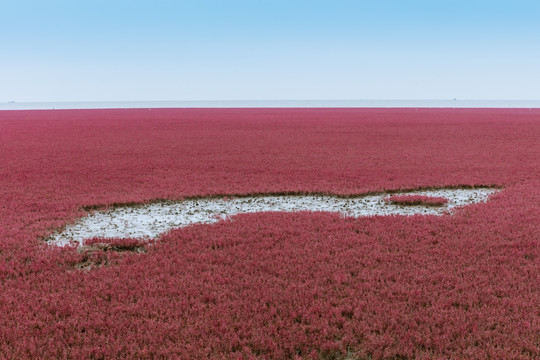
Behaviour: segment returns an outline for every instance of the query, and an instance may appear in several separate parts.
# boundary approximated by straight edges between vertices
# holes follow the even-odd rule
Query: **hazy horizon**
[[[52,109],[120,109],[129,108],[133,109],[162,108],[530,108],[540,108],[540,100],[482,100],[444,99],[346,99],[320,100],[236,100],[214,101],[203,100],[187,101],[122,101],[42,102],[0,102],[0,110],[29,110]]]

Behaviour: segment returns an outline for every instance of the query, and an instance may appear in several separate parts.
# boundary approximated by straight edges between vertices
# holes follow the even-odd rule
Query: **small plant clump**
[[[120,252],[144,252],[144,242],[138,239],[111,239],[93,238],[85,240],[79,250],[80,251],[96,250]]]
[[[83,244],[77,248],[77,254],[65,262],[75,269],[87,271],[102,267],[117,264],[123,253],[134,253],[138,254],[146,252],[145,243],[138,239],[109,239],[94,238],[85,240]]]
[[[442,206],[448,203],[448,199],[441,197],[436,197],[417,195],[395,195],[384,199],[385,202],[389,204],[399,205],[406,206],[416,206],[420,205],[431,206]]]

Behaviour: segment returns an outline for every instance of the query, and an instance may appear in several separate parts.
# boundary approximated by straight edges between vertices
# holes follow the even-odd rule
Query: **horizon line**
[[[50,101],[18,102],[12,101],[0,102],[0,110],[34,110],[89,109],[118,109],[173,108],[540,108],[540,100],[528,99],[298,99],[296,100],[161,100],[139,101],[135,100],[121,101]]]

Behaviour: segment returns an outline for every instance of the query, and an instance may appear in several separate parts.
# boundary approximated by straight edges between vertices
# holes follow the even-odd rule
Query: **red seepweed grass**
[[[0,352],[3,358],[310,358],[314,359],[467,358],[534,359],[540,355],[540,243],[540,109],[140,109],[124,110],[0,111]],[[421,188],[470,186],[497,185],[505,189],[487,202],[462,209],[451,216],[375,217],[353,219],[325,213],[275,213],[240,215],[228,221],[173,230],[141,252],[98,249],[89,253],[77,249],[48,247],[40,239],[76,219],[93,206],[212,195],[271,193],[329,193],[342,195]],[[137,246],[128,239],[115,239],[111,244]]]
[[[432,206],[442,206],[448,203],[448,199],[441,197],[437,197],[417,195],[393,195],[384,199],[385,202],[391,204],[409,206],[421,205]]]

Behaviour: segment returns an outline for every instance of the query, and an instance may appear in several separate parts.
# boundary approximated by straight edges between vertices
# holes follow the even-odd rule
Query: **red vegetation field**
[[[424,359],[531,359],[540,357],[540,110],[432,109],[154,109],[150,110],[28,111],[0,111],[0,358],[193,358]],[[47,247],[40,239],[82,215],[85,207],[197,196],[266,193],[317,193],[356,194],[388,190],[489,185],[504,187],[488,202],[467,207],[450,216],[345,218],[329,213],[266,213],[241,215],[213,225],[198,225],[172,231],[153,244],[140,247],[130,239],[117,239],[104,246],[90,240],[87,250]]]
[[[437,197],[417,195],[394,195],[384,199],[387,203],[399,205],[410,206],[419,205],[436,206],[440,206],[445,205],[449,201],[445,198],[441,197]]]

